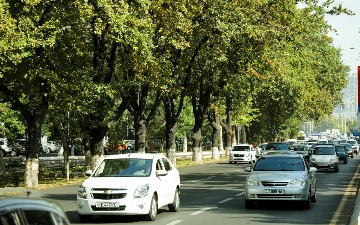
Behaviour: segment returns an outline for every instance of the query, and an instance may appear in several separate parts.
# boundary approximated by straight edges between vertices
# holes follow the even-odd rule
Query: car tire
[[[79,218],[81,222],[87,223],[91,222],[92,218],[92,215],[83,215],[79,214]]]
[[[338,164],[334,171],[337,172],[339,172],[339,166]]]
[[[353,158],[353,154],[352,153],[351,158]]]
[[[173,203],[168,205],[169,211],[172,212],[177,212],[179,211],[180,203],[180,195],[178,190],[177,187],[175,191]]]
[[[347,164],[348,163],[347,160],[344,160],[344,164]]]
[[[157,218],[156,217],[158,210],[157,199],[155,195],[154,194],[150,202],[150,206],[149,213],[144,216],[144,219],[147,221],[153,221]]]
[[[307,200],[303,202],[303,205],[305,209],[311,209],[311,190],[308,195],[308,196]]]
[[[246,200],[245,198],[245,208],[250,209],[254,208],[254,201],[250,200]]]
[[[231,164],[233,163],[229,161],[229,164]]]
[[[315,192],[313,196],[311,196],[311,203],[316,203],[317,202],[316,195],[316,189],[315,187]]]

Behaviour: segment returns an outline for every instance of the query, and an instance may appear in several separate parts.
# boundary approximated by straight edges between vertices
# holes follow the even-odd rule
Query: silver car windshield
[[[262,157],[264,158],[259,158],[255,166],[254,167],[253,171],[304,171],[305,167],[304,163],[301,158],[289,158],[283,157],[279,158],[275,157],[270,158]]]
[[[104,159],[102,163],[98,167],[92,177],[146,177],[151,174],[152,164],[152,159],[125,158],[124,158],[119,159]]]

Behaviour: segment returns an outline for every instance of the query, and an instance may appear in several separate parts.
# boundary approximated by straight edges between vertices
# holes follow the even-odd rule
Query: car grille
[[[95,199],[109,200],[112,199],[121,199],[126,197],[127,193],[123,193],[127,191],[127,189],[113,189],[97,188],[93,188],[92,190],[91,188],[91,193],[90,193],[92,198]]]
[[[121,211],[125,210],[126,206],[125,205],[121,205],[123,206],[119,206],[118,208],[104,208],[100,207],[92,206],[91,207],[93,211]]]
[[[244,157],[244,154],[234,154],[234,157]]]
[[[273,182],[265,181],[261,181],[262,185],[265,186],[273,186],[271,187],[276,186],[287,186],[288,182]]]
[[[127,193],[117,193],[111,194],[95,193],[91,193],[93,199],[102,199],[106,200],[111,199],[120,199],[125,198],[126,194]]]
[[[284,194],[257,194],[257,198],[261,199],[262,198],[268,198],[266,199],[273,198],[280,198],[289,199],[293,198],[293,195],[289,194],[288,195]]]

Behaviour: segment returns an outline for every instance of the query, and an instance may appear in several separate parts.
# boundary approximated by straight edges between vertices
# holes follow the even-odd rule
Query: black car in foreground
[[[339,144],[340,145],[335,145],[335,150],[337,153],[339,157],[339,161],[343,161],[344,164],[347,164],[348,160],[348,155],[345,147],[342,143],[341,145]]]

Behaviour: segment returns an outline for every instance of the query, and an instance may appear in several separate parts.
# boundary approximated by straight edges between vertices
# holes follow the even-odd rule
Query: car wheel
[[[86,223],[91,222],[92,218],[92,215],[83,215],[79,214],[79,217],[80,221],[85,223],[86,221]]]
[[[150,221],[154,221],[156,218],[157,213],[158,209],[157,200],[155,195],[154,194],[150,202],[150,206],[149,213],[145,215],[145,220]]]
[[[311,190],[308,195],[308,197],[306,201],[304,201],[304,202],[303,205],[304,203],[304,208],[307,209],[311,209]]]
[[[250,200],[246,200],[245,198],[245,207],[248,209],[250,209],[254,207],[254,201]]]
[[[348,163],[347,160],[344,160],[344,164],[347,164]]]
[[[253,160],[251,156],[249,163],[250,164],[254,163],[253,162]]]
[[[338,164],[334,171],[337,172],[339,172],[339,166]]]
[[[315,192],[313,196],[311,196],[311,203],[316,203],[317,199],[316,198],[316,189],[315,187]]]
[[[233,163],[229,161],[229,164],[231,164]]]
[[[17,155],[16,151],[12,150],[10,154],[10,155],[14,157],[15,156]]]
[[[175,191],[173,203],[168,205],[169,211],[172,212],[177,212],[179,211],[180,203],[180,195],[178,190],[177,187]]]
[[[353,154],[352,153],[351,158],[353,158]]]

